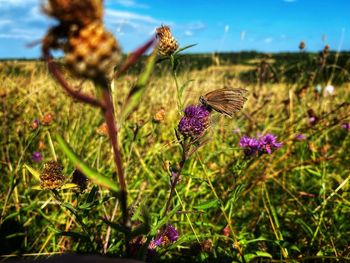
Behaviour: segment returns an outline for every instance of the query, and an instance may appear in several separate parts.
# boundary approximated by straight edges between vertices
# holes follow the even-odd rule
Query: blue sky
[[[297,51],[299,42],[305,40],[308,51],[318,51],[326,44],[330,45],[332,49],[350,50],[350,0],[221,0],[176,0],[154,0],[150,1],[142,0],[105,0],[105,21],[108,29],[116,35],[124,51],[129,52],[148,39],[154,31],[156,27],[162,24],[170,25],[174,35],[182,46],[195,43],[199,44],[190,50],[194,52],[233,51],[254,50],[267,52],[290,51]],[[39,47],[27,48],[27,44],[41,39],[49,26],[55,24],[55,21],[46,17],[40,13],[40,0],[0,0],[0,58],[12,58],[19,57],[34,58],[40,56]]]

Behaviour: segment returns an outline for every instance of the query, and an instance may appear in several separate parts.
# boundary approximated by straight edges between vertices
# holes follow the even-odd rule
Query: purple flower
[[[178,130],[183,136],[187,137],[196,138],[200,136],[205,130],[208,126],[209,116],[210,113],[208,109],[204,106],[198,106],[190,105],[185,109],[184,114],[185,112],[184,117],[182,117],[178,125]]]
[[[33,152],[32,156],[32,160],[33,162],[37,162],[37,163],[42,161],[43,158],[41,153],[38,151],[34,151],[36,152]]]
[[[348,131],[350,131],[350,123],[343,123],[342,126],[342,128]]]
[[[178,232],[175,227],[174,227],[171,225],[167,225],[165,232],[165,236],[167,236],[171,243],[175,242],[178,238],[179,236]]]
[[[274,150],[280,148],[282,145],[282,143],[276,141],[277,139],[278,138],[274,135],[270,133],[269,134],[262,136],[259,138],[260,146],[261,144],[261,149],[266,151],[269,154],[271,154],[272,150]]]
[[[298,134],[295,136],[295,140],[302,141],[306,139],[306,136],[303,134]]]
[[[162,233],[157,236],[157,238],[151,241],[148,247],[149,250],[154,250],[158,247],[170,244],[174,242],[178,239],[179,235],[177,230],[176,229],[176,228],[171,225],[167,225],[165,229]]]
[[[266,153],[271,154],[273,150],[275,150],[281,147],[282,143],[281,142],[277,142],[277,137],[269,132],[269,134],[261,136],[260,135],[258,139],[251,137],[245,136],[241,137],[239,144],[244,150],[245,155],[256,155],[260,153]]]
[[[244,153],[247,155],[253,155],[258,153],[261,148],[260,142],[257,139],[246,136],[242,136],[244,137],[241,137],[239,144],[244,150]]]

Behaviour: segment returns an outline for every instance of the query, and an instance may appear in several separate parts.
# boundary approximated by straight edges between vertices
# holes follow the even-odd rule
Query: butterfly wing
[[[244,95],[248,91],[242,88],[238,88],[232,89],[224,88],[222,89],[214,90],[204,95],[205,104],[206,104],[218,112],[225,114],[232,117],[234,113],[242,109],[244,104],[247,99]]]

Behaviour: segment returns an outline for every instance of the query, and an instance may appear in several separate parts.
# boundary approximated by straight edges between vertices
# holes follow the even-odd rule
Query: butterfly
[[[224,88],[208,92],[207,94],[200,96],[199,100],[201,104],[210,108],[218,112],[226,115],[232,117],[234,113],[242,109],[245,102],[248,99],[244,96],[247,90],[243,88],[238,88],[232,89],[228,88]]]

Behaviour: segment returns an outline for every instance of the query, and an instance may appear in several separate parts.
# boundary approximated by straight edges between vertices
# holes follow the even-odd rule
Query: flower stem
[[[163,217],[165,217],[170,210],[170,204],[172,199],[174,195],[176,186],[179,180],[184,166],[187,159],[186,150],[185,146],[183,146],[182,153],[182,158],[179,165],[180,166],[178,171],[173,179],[171,179],[171,187],[169,195],[166,203],[166,207],[163,214]]]
[[[110,141],[113,149],[114,157],[114,161],[116,165],[117,169],[117,173],[120,186],[120,200],[123,216],[123,222],[124,226],[128,228],[130,222],[127,210],[127,190],[125,178],[122,165],[122,155],[120,151],[118,146],[117,135],[118,131],[115,123],[114,110],[113,104],[110,92],[108,88],[103,88],[102,93],[102,100],[106,106],[103,110],[104,117],[107,125]],[[107,84],[105,83],[104,87]]]

